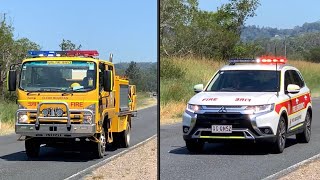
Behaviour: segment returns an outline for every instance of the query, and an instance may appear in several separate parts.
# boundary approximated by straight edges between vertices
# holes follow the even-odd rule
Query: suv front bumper
[[[218,113],[211,113],[203,112],[200,114],[195,114],[186,110],[183,115],[183,136],[184,140],[197,139],[209,142],[213,141],[240,140],[250,140],[256,142],[263,141],[274,142],[276,139],[277,124],[279,117],[276,113],[272,112],[265,114],[257,116],[245,114],[237,113],[224,113],[226,114]],[[232,125],[232,133],[212,133],[212,125]],[[269,129],[269,134],[262,131],[265,128]]]

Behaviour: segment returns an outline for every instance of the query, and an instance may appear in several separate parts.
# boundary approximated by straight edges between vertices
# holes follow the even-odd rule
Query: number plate
[[[232,125],[212,125],[212,133],[232,133]]]

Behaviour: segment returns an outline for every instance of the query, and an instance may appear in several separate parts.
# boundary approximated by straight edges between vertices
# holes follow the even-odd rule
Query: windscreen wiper
[[[40,95],[40,92],[35,91],[31,91],[26,93],[28,94],[26,95],[30,95],[34,94],[38,96]]]

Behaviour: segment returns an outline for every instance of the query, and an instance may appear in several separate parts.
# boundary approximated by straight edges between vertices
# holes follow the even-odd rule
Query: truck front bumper
[[[41,124],[38,130],[36,130],[35,125],[36,124],[16,124],[15,127],[15,132],[20,135],[34,137],[55,137],[68,138],[87,137],[92,136],[95,134],[96,130],[96,125],[94,124],[72,124],[70,129],[69,131],[66,125],[67,124]]]
[[[86,109],[70,109],[66,102],[42,102],[38,104],[37,109],[18,109],[16,113],[16,117],[15,132],[20,135],[34,137],[50,137],[67,138],[88,137],[93,136],[96,132],[96,124],[72,124],[70,116],[71,113],[86,113],[90,115],[94,120],[94,114],[92,110]],[[57,105],[64,105],[66,108],[66,116],[60,117],[44,117],[40,115],[40,107],[43,105],[50,105],[54,107]],[[30,124],[20,123],[18,119],[20,114],[25,114],[31,112],[36,113],[36,120],[34,124]],[[67,122],[63,124],[53,124],[50,120],[63,120]],[[48,121],[47,123],[43,123],[44,121]],[[40,124],[40,119],[42,121]]]

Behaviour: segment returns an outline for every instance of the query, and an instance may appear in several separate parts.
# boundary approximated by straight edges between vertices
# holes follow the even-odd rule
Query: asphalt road
[[[23,179],[31,179],[29,180],[44,179],[48,180],[51,179],[64,179],[82,170],[126,149],[123,148],[112,151],[107,151],[106,156],[101,159],[90,159],[87,154],[82,154],[75,152],[66,152],[60,149],[49,148],[45,147],[41,147],[40,157],[32,161],[28,160],[24,150],[24,142],[17,142],[18,135],[12,135],[0,137],[0,179],[4,179],[8,180],[12,179],[16,180]],[[132,123],[131,146],[132,146],[156,134],[157,130],[157,105],[149,108],[140,110],[138,112],[138,116],[133,119]]]
[[[239,144],[206,144],[205,147],[204,152],[200,154],[190,154],[185,145],[182,135],[182,128],[180,123],[178,124],[167,126],[162,126],[160,129],[160,176],[161,180],[182,179],[226,179],[230,180],[235,179],[244,179],[248,180],[253,179],[262,179],[308,158],[320,153],[320,100],[313,100],[313,116],[311,141],[307,144],[297,144],[294,136],[289,137],[287,141],[286,148],[282,154],[272,154],[264,148],[259,146],[245,143]]]

